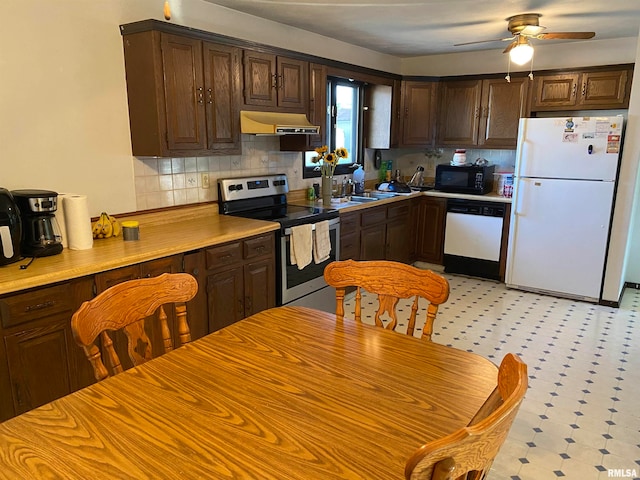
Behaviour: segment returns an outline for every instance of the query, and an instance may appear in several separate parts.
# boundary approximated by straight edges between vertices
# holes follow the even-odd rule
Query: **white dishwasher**
[[[443,263],[447,273],[457,273],[493,279],[500,280],[500,257],[505,209],[505,205],[501,203],[460,199],[448,199],[447,204],[447,210],[445,226],[444,255]]]

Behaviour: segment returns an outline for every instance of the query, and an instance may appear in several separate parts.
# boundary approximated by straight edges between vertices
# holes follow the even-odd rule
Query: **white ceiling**
[[[453,44],[482,40],[509,38],[506,18],[517,14],[528,13],[542,13],[539,23],[547,28],[545,32],[596,31],[595,40],[638,36],[640,25],[640,0],[400,0],[396,1],[366,0],[206,0],[212,3],[235,10],[299,28],[376,51],[400,57],[406,57],[505,48],[508,42],[499,41],[457,47]],[[567,43],[573,40],[533,40],[533,44],[543,41],[545,45],[558,42]]]

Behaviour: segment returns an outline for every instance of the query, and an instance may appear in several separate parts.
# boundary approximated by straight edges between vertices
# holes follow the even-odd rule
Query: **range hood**
[[[247,111],[240,111],[241,128],[241,132],[245,134],[266,135],[307,134],[318,134],[320,127],[312,125],[303,114],[271,112]]]

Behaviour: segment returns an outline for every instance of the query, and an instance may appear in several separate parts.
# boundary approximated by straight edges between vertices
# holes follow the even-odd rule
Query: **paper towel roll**
[[[58,193],[57,200],[57,207],[56,211],[54,215],[56,219],[60,229],[62,238],[62,244],[64,248],[68,248],[68,242],[65,219],[64,203],[63,199],[65,196],[69,196],[69,194],[62,194]]]
[[[89,214],[87,199],[86,195],[69,194],[65,194],[62,199],[65,225],[68,241],[68,248],[72,250],[81,250],[93,248],[93,239],[91,225],[91,218]]]

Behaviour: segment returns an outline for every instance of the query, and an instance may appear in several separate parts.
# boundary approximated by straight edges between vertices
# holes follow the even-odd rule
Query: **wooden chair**
[[[71,318],[71,327],[75,340],[83,349],[93,368],[96,379],[100,381],[111,375],[103,362],[100,349],[96,346],[95,341],[99,337],[112,376],[123,371],[122,365],[114,347],[113,342],[107,331],[123,330],[127,339],[127,351],[133,365],[139,365],[153,358],[151,343],[145,329],[145,319],[158,311],[157,320],[160,324],[160,333],[162,340],[164,353],[171,351],[173,347],[167,317],[163,305],[170,303],[175,303],[177,332],[181,346],[191,341],[185,303],[194,297],[198,289],[197,282],[193,276],[185,273],[170,274],[166,273],[156,277],[131,280],[112,286],[89,301],[84,302]]]
[[[397,324],[396,306],[400,298],[407,299],[415,296],[408,321],[407,335],[413,335],[419,299],[423,298],[429,301],[427,309],[426,320],[421,337],[430,340],[433,330],[433,325],[439,305],[445,302],[449,295],[449,283],[444,277],[429,270],[422,270],[412,266],[392,261],[359,261],[347,260],[332,262],[325,268],[324,276],[327,283],[336,288],[336,315],[339,321],[344,318],[344,298],[347,287],[356,287],[355,308],[355,320],[361,322],[361,288],[378,296],[378,307],[375,317],[376,325],[385,327],[381,317],[386,312],[391,319],[385,328],[394,330]]]
[[[497,387],[471,421],[469,425],[445,437],[423,445],[406,461],[405,476],[407,480],[447,480],[454,479],[481,480],[488,474],[494,459],[506,438],[527,390],[528,382],[526,365],[515,354],[507,354],[502,361],[499,369]]]

